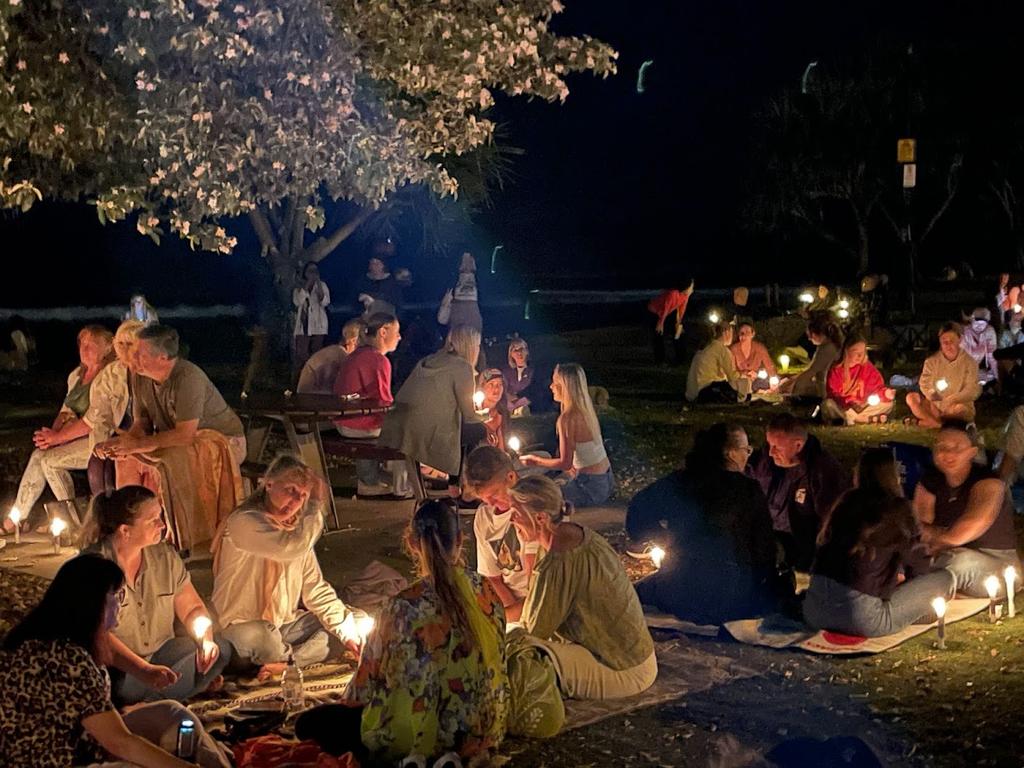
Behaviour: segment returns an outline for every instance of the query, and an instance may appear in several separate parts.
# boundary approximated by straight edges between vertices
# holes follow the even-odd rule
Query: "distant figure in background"
[[[996,331],[991,325],[991,314],[989,310],[982,307],[974,308],[969,324],[964,327],[960,343],[963,349],[975,360],[979,368],[979,380],[986,383],[995,379],[997,374],[997,365],[994,355],[998,347],[998,341]]]
[[[10,346],[0,349],[0,370],[13,370],[24,371],[35,362],[36,348],[35,340],[29,331],[27,323],[23,317],[14,314],[10,319],[5,330],[9,332]]]
[[[740,286],[733,289],[731,303],[724,308],[724,319],[736,327],[744,323],[748,324],[752,323],[752,316],[748,307],[749,295],[749,289],[743,286]]]
[[[815,347],[815,351],[808,367],[796,377],[787,379],[781,383],[779,391],[799,399],[820,400],[825,397],[828,372],[840,357],[843,344],[843,333],[828,313],[823,311],[815,311],[810,314],[807,325],[806,335]],[[823,288],[827,297],[828,289],[824,286],[819,286],[819,296]]]
[[[338,371],[345,360],[356,349],[364,322],[360,317],[347,321],[343,327],[341,336],[337,343],[326,346],[308,358],[301,371],[296,391],[301,394],[332,394]]]
[[[777,370],[766,347],[761,343],[755,340],[756,333],[753,324],[749,322],[741,322],[736,331],[737,340],[730,347],[737,372],[751,380],[753,391],[765,390],[770,388],[769,379],[777,375]]]
[[[375,256],[369,260],[367,273],[356,283],[357,300],[364,308],[363,316],[368,317],[373,314],[384,313],[398,316],[402,303],[402,287],[394,276],[388,271],[382,258]]]
[[[1024,332],[1021,327],[1022,317],[1021,313],[1011,313],[1007,322],[999,336],[998,345],[998,349],[1005,349],[1020,344],[1024,343]]]
[[[733,337],[733,325],[723,322],[713,326],[713,338],[693,358],[688,371],[685,395],[687,402],[699,404],[720,403],[736,403],[738,398],[750,394],[750,379],[738,373],[730,347]]]
[[[328,318],[326,310],[330,303],[330,292],[328,286],[320,278],[317,264],[309,261],[303,268],[301,282],[292,292],[292,302],[296,309],[296,316],[293,332],[293,367],[296,372],[300,371],[311,355],[323,347],[328,331]]]
[[[121,319],[124,321],[133,320],[141,322],[146,326],[159,323],[159,319],[156,310],[148,302],[142,294],[136,294],[131,297],[128,310]]]
[[[823,403],[823,411],[826,418],[842,422],[847,425],[885,422],[894,405],[895,390],[887,387],[881,374],[868,358],[866,340],[861,336],[855,335],[846,339],[842,359],[829,372],[827,380],[827,398]]]
[[[532,384],[535,370],[530,364],[529,347],[525,339],[514,338],[509,342],[506,365],[501,368],[505,383],[507,407],[513,417],[521,416],[529,414],[530,399],[527,393]]]
[[[925,360],[918,384],[920,393],[908,393],[906,399],[907,405],[922,427],[938,429],[945,419],[960,419],[971,422],[975,417],[975,402],[981,394],[977,362],[961,347],[962,328],[956,322],[947,322],[940,328],[939,339],[940,350]]]
[[[510,417],[506,404],[504,379],[500,370],[496,368],[490,368],[483,371],[479,376],[477,382],[477,387],[484,395],[482,409],[487,411],[483,424],[487,432],[487,443],[500,449],[506,450],[506,429]]]
[[[473,328],[482,333],[482,318],[479,307],[475,260],[469,251],[462,254],[456,285],[447,291],[441,302],[437,318],[439,323],[451,327],[464,326]]]
[[[671,315],[675,314],[674,329],[673,334],[670,342],[674,349],[676,363],[681,362],[681,349],[678,343],[683,331],[683,320],[689,299],[694,290],[694,283],[691,279],[690,285],[682,291],[674,288],[665,290],[651,300],[647,306],[648,311],[656,316],[656,322],[653,330],[652,341],[655,363],[659,365],[666,361],[665,350],[665,325],[667,318]]]

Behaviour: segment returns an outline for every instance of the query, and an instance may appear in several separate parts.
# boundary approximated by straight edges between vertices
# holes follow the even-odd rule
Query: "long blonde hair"
[[[542,513],[548,515],[554,524],[561,522],[567,511],[565,502],[560,487],[551,479],[543,475],[533,475],[520,480],[509,491],[509,495],[516,506],[530,513]]]
[[[587,379],[584,369],[577,363],[562,363],[555,366],[554,376],[560,377],[562,384],[563,396],[561,404],[561,411],[563,416],[577,417],[582,418],[591,433],[592,440],[603,442],[599,421],[591,398]]]
[[[481,339],[480,331],[470,326],[460,325],[450,329],[445,342],[445,351],[457,355],[468,362],[475,372],[479,356]]]

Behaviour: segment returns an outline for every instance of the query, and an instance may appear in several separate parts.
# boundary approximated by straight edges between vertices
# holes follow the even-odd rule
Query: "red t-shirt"
[[[828,398],[832,399],[844,410],[854,406],[864,404],[870,395],[876,394],[884,401],[888,400],[885,393],[885,383],[882,376],[872,363],[868,362],[851,367],[849,371],[849,379],[846,378],[846,370],[841,362],[832,367],[828,375],[826,385]]]
[[[391,393],[391,379],[392,367],[388,358],[370,346],[361,346],[348,356],[339,369],[332,391],[339,396],[356,393],[362,398],[379,400],[385,404],[390,404],[394,401]],[[336,425],[358,430],[379,430],[383,424],[383,414],[376,415],[343,417],[335,420]]]
[[[659,323],[663,323],[669,315],[678,310],[680,321],[684,315],[690,294],[674,289],[668,289],[652,299],[648,304],[648,310],[657,316]]]

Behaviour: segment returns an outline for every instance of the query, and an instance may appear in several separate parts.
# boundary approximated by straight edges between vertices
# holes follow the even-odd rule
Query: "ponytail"
[[[87,519],[80,537],[80,543],[83,548],[87,547],[111,536],[123,525],[131,525],[142,505],[148,501],[155,499],[156,495],[150,490],[141,486],[127,486],[108,493],[100,493],[93,497],[87,515]]]

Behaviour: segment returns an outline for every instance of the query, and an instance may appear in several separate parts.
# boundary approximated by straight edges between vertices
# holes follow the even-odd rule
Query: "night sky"
[[[978,64],[977,104],[981,114],[997,101],[1020,98],[1019,78],[1009,11],[979,11],[962,4],[723,1],[685,2],[608,2],[568,0],[566,13],[557,20],[559,32],[591,34],[612,44],[620,53],[618,76],[604,80],[578,74],[570,80],[571,95],[564,106],[502,98],[496,109],[510,145],[527,151],[515,164],[513,179],[467,237],[483,262],[494,245],[503,242],[502,267],[524,275],[520,287],[655,287],[696,272],[705,283],[733,284],[737,268],[748,273],[750,283],[770,277],[784,282],[809,272],[853,272],[811,241],[803,240],[781,256],[779,246],[742,228],[741,214],[757,157],[753,155],[754,115],[771,95],[798,82],[809,60],[850,57],[873,43],[961,46],[966,60],[1004,50],[1011,59]],[[2,282],[0,307],[119,303],[139,287],[157,304],[248,301],[253,295],[251,269],[258,252],[245,224],[235,227],[242,241],[235,255],[196,254],[170,239],[158,250],[127,225],[101,228],[91,207],[49,204],[0,222],[0,248],[27,268],[27,278]],[[974,257],[980,249],[997,263],[1006,244],[1000,220],[975,200],[965,199],[951,215],[937,246],[939,258]],[[329,282],[341,285],[364,264],[366,243],[344,244],[321,268]],[[420,253],[401,241],[398,260],[420,274],[451,271],[454,265]],[[643,60],[653,60],[644,95],[636,92],[637,72]],[[897,246],[882,241],[877,257],[884,262]]]

